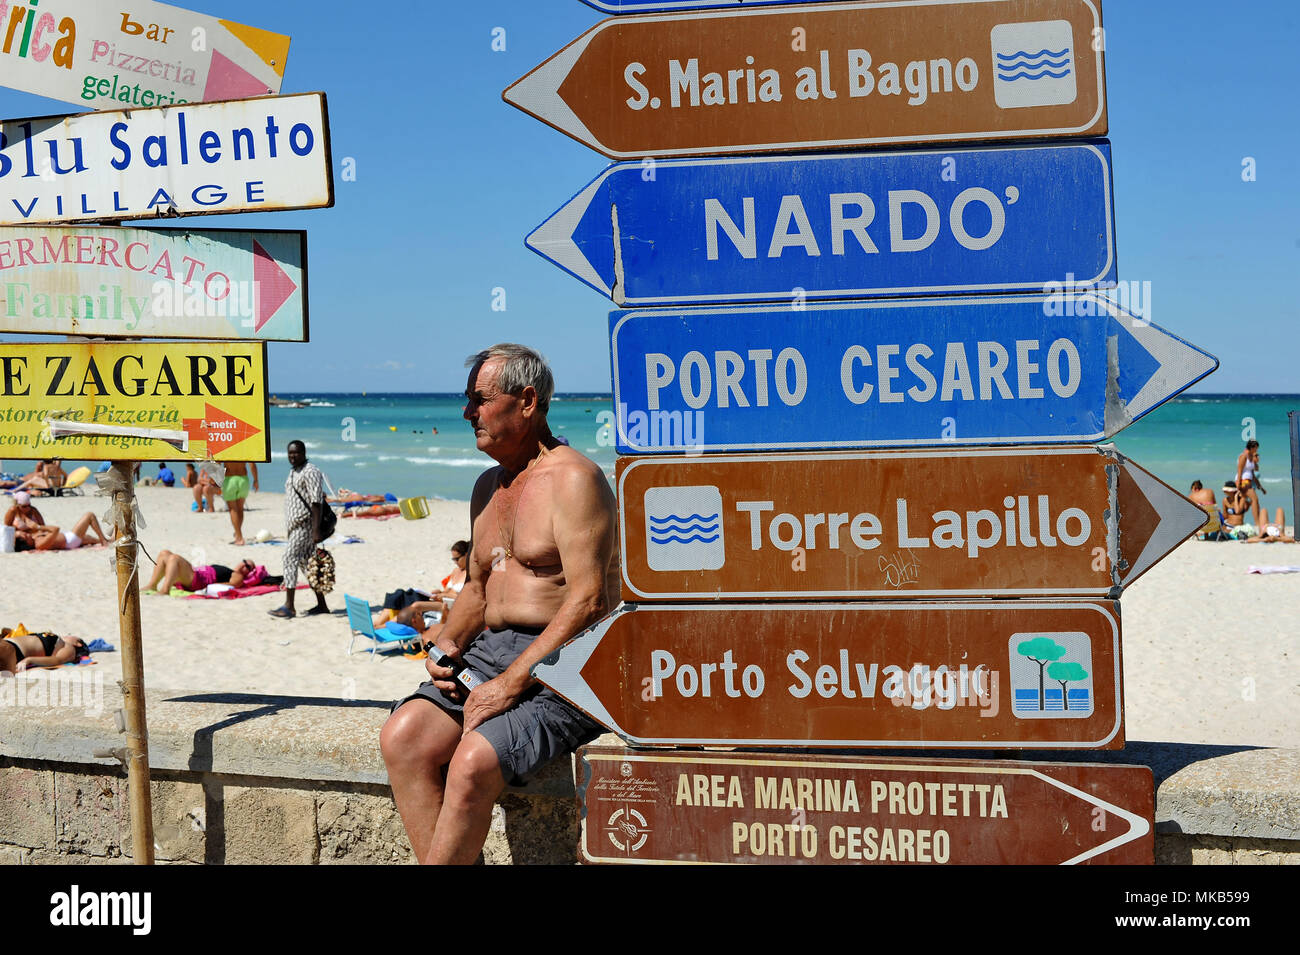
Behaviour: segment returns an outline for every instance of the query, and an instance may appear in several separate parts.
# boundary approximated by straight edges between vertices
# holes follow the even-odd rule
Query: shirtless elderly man
[[[598,465],[556,440],[545,421],[554,381],[542,357],[522,346],[503,343],[470,357],[464,416],[473,426],[477,447],[499,463],[478,478],[471,499],[471,544],[468,579],[440,632],[426,667],[432,679],[399,704],[381,732],[381,745],[396,803],[416,856],[421,863],[466,864],[473,862],[486,840],[493,805],[503,788],[598,735],[602,728],[530,678],[530,667],[614,608],[617,593],[616,510],[613,494]],[[487,680],[465,696],[450,669],[436,664],[443,649]]]

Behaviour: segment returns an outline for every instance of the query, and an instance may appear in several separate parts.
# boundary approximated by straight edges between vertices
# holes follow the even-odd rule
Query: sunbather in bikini
[[[184,557],[163,549],[159,554],[153,574],[146,591],[166,595],[173,587],[192,592],[198,592],[215,583],[229,583],[232,587],[251,586],[260,582],[267,576],[265,568],[246,559],[233,569],[220,564],[192,566]]]
[[[106,535],[101,527],[97,518],[92,512],[86,512],[69,531],[63,531],[59,526],[42,525],[33,532],[35,550],[75,550],[88,543],[94,545],[109,543],[113,540],[113,535]]]
[[[0,673],[19,673],[29,667],[57,666],[90,656],[90,652],[83,639],[75,637],[62,638],[52,633],[22,633],[16,637],[9,628],[0,628]]]
[[[1264,509],[1261,518],[1262,525],[1257,535],[1246,538],[1246,542],[1251,543],[1261,542],[1274,543],[1280,542],[1285,543],[1295,543],[1295,536],[1285,534],[1284,508],[1278,507],[1275,513],[1275,520],[1269,523],[1267,509]]]

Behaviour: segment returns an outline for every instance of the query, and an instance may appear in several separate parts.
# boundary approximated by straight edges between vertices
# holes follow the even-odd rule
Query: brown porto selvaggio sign
[[[579,750],[580,860],[587,863],[634,864],[883,864],[948,865],[991,864],[1153,864],[1154,787],[1151,769],[1142,766],[809,755],[658,753],[590,745]]]
[[[505,100],[609,157],[620,158],[836,148],[869,145],[1106,135],[1107,127],[1100,0],[903,0],[899,2],[852,2],[613,18],[600,23],[504,91]]]
[[[1204,511],[1109,447],[726,455],[620,458],[617,471],[624,599],[631,601],[697,599],[972,597],[1046,595],[1113,597],[1206,521]]]
[[[1120,625],[1114,601],[949,601],[945,603],[865,601],[851,603],[687,604],[625,605],[536,666],[532,673],[577,707],[636,746],[736,745],[787,748],[804,746],[993,749],[1093,749],[1122,747]]]

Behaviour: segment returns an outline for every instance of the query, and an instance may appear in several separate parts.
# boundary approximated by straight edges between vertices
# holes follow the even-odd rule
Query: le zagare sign
[[[148,0],[133,0],[121,6],[96,0],[16,0],[0,4],[0,82],[16,89],[93,108],[147,107],[256,96],[279,92],[291,39],[287,36]]]
[[[334,204],[326,100],[324,92],[193,105],[13,120],[0,124],[0,225],[116,220],[325,207]]]
[[[110,343],[65,343],[53,344],[21,343],[0,345],[0,453],[9,458],[64,457],[83,460],[175,460],[183,458],[249,461],[269,461],[265,342]]]

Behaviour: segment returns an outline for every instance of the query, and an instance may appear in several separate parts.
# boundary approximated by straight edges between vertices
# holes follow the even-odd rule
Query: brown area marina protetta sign
[[[637,864],[1144,864],[1153,864],[1154,785],[1151,770],[1143,766],[918,759],[808,754],[795,756],[737,753],[646,752],[613,747],[587,746],[579,751],[578,801],[583,820],[579,860],[588,863]]]

